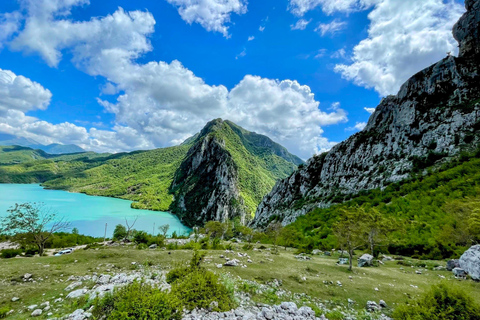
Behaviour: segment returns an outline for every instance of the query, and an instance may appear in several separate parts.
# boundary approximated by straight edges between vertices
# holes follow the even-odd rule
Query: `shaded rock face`
[[[471,150],[479,146],[480,112],[480,33],[479,28],[480,0],[466,1],[467,11],[454,28],[454,34],[460,45],[460,57],[450,56],[423,70],[412,77],[403,85],[397,95],[384,98],[371,116],[365,129],[336,146],[329,152],[309,159],[306,164],[287,178],[278,182],[270,193],[266,195],[258,207],[252,225],[263,229],[274,217],[285,225],[295,221],[297,217],[305,214],[318,207],[326,207],[334,203],[342,202],[346,195],[356,194],[360,191],[386,187],[389,183],[401,181],[409,177],[413,171],[420,171],[440,161],[449,159],[464,150]]]
[[[172,205],[172,211],[188,226],[202,225],[206,221],[226,221],[239,216],[243,222],[245,218],[245,212],[242,208],[242,203],[237,179],[238,175],[236,167],[229,152],[225,148],[224,142],[213,135],[206,135],[201,142],[196,144],[189,152],[186,159],[177,172],[171,187],[176,199]]]
[[[473,280],[480,281],[480,245],[473,246],[462,255],[459,261],[460,268],[464,270],[468,273]]]

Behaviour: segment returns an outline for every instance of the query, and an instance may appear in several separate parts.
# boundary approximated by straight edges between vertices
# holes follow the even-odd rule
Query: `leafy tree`
[[[38,250],[40,256],[43,255],[46,242],[50,239],[55,232],[61,231],[69,227],[69,222],[65,221],[64,218],[59,218],[57,213],[42,203],[25,203],[21,204],[17,204],[6,211],[10,214],[2,220],[2,229],[7,233],[15,234],[18,233],[27,233],[29,242],[37,246]]]
[[[205,224],[205,230],[208,235],[212,238],[219,238],[223,239],[225,234],[227,230],[227,225],[218,221],[210,221]]]
[[[357,209],[362,212],[361,215],[365,217],[365,224],[366,232],[368,236],[368,243],[372,256],[375,256],[375,249],[379,244],[384,243],[388,240],[388,233],[389,233],[395,230],[395,223],[391,219],[387,219],[381,214],[377,208],[362,208]]]
[[[279,234],[280,240],[280,244],[282,244],[286,250],[288,246],[292,247],[302,239],[302,235],[299,231],[294,228],[290,227],[286,227],[281,229]]]
[[[165,224],[158,227],[158,228],[160,232],[161,232],[164,237],[165,238],[166,238],[169,230],[170,226],[169,224]]]
[[[349,255],[349,270],[352,271],[353,265],[353,259],[354,251],[359,248],[366,245],[368,242],[368,235],[366,225],[366,214],[364,208],[354,207],[342,209],[342,213],[338,221],[333,227],[333,231],[337,238],[340,246],[346,249]]]
[[[266,231],[267,235],[272,239],[273,243],[273,247],[275,252],[278,252],[277,245],[278,247],[278,243],[280,236],[282,228],[283,228],[281,223],[276,221],[269,224]]]
[[[127,235],[127,229],[122,224],[118,224],[115,228],[113,234],[113,239],[116,240],[121,240],[126,239]]]

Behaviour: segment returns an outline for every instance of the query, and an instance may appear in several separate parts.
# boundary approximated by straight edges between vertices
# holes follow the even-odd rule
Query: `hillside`
[[[384,98],[371,116],[365,129],[332,148],[330,152],[315,156],[288,178],[280,181],[270,193],[264,197],[256,212],[254,226],[263,227],[273,218],[278,219],[285,225],[292,222],[316,208],[327,207],[333,203],[342,201],[364,190],[383,188],[392,183],[408,179],[412,173],[422,172],[427,168],[450,160],[462,152],[474,149],[479,145],[480,77],[479,63],[480,59],[480,0],[470,0],[466,2],[467,11],[455,26],[453,32],[460,45],[459,57],[449,56],[411,77],[401,88],[397,95]]]
[[[54,155],[66,154],[79,153],[85,152],[85,150],[78,146],[73,144],[69,145],[65,145],[54,143],[55,144],[44,145],[34,140],[20,137],[4,133],[0,133],[0,146],[16,146],[27,147],[32,149],[41,150],[49,154]]]
[[[208,220],[224,220],[238,217],[250,219],[263,196],[271,190],[277,180],[284,178],[291,174],[302,160],[291,154],[283,147],[264,136],[250,132],[228,121],[217,119],[207,124],[201,132],[178,146],[168,148],[111,155],[107,154],[81,153],[68,155],[56,156],[26,148],[16,147],[5,147],[7,151],[13,148],[17,154],[17,164],[7,152],[0,152],[0,160],[5,159],[0,167],[0,183],[42,183],[44,187],[85,193],[91,195],[115,197],[134,201],[132,207],[136,208],[175,212],[187,226],[201,225]],[[36,161],[32,156],[38,154]]]

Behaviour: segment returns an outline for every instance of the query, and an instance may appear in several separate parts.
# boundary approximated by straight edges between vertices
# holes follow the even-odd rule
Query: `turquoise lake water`
[[[130,207],[131,201],[105,197],[88,196],[84,194],[65,192],[67,191],[49,190],[43,189],[39,184],[0,184],[0,218],[8,215],[7,210],[16,203],[35,202],[42,202],[56,211],[58,215],[64,217],[71,222],[71,228],[76,227],[80,234],[103,237],[105,230],[105,224],[107,224],[107,237],[112,237],[113,230],[117,224],[125,224],[125,218],[131,223],[138,217],[134,229],[146,231],[151,234],[155,225],[155,233],[158,233],[158,226],[166,224],[170,225],[169,233],[176,231],[179,236],[190,231],[190,229],[182,224],[176,216],[166,212],[162,212],[143,210],[137,210]]]

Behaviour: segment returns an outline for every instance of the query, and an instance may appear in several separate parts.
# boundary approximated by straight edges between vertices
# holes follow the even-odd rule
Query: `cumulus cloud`
[[[256,38],[253,36],[249,36],[247,40],[250,41],[252,41]]]
[[[356,122],[355,126],[351,127],[345,128],[345,131],[361,131],[366,127],[367,123],[365,122]]]
[[[371,114],[373,114],[375,112],[376,108],[371,108],[365,107],[364,110]]]
[[[22,17],[20,13],[18,12],[15,12],[11,13],[0,13],[0,48],[2,48],[2,43],[6,41],[19,29]]]
[[[61,11],[40,10],[41,14],[30,8],[25,19],[25,26],[9,45],[15,49],[39,54],[51,67],[58,64],[65,49],[71,52],[72,61],[78,68],[91,75],[104,77],[107,81],[100,93],[107,95],[117,95],[115,103],[98,97],[98,101],[106,111],[115,115],[115,124],[111,130],[87,129],[70,123],[52,124],[27,116],[24,111],[32,110],[33,106],[40,106],[44,109],[49,104],[33,104],[9,115],[9,119],[0,120],[0,130],[32,138],[41,142],[75,143],[85,148],[100,151],[123,151],[176,145],[197,132],[209,121],[214,118],[230,119],[249,130],[268,135],[303,158],[307,158],[315,152],[327,150],[335,144],[322,136],[324,126],[347,121],[347,113],[336,105],[331,110],[322,111],[309,87],[292,80],[276,80],[247,75],[230,91],[223,85],[214,86],[206,83],[178,61],[137,63],[136,59],[152,49],[148,37],[153,31],[155,21],[150,13],[141,11],[126,12],[120,8],[114,14],[81,22],[74,22],[69,19],[69,6],[58,7],[56,0],[43,0],[44,5],[51,2]],[[83,0],[69,0],[75,4],[86,4]],[[33,26],[44,26],[37,29]]]
[[[312,20],[299,19],[296,23],[291,25],[291,30],[305,30],[308,25]]]
[[[345,29],[346,25],[347,25],[346,22],[336,19],[331,22],[326,24],[320,23],[314,31],[319,33],[322,37],[329,34],[333,36],[334,35]]]
[[[190,24],[194,22],[198,23],[208,31],[213,31],[222,33],[225,37],[229,37],[227,23],[229,23],[231,18],[231,14],[235,13],[239,15],[243,14],[247,12],[247,0],[166,0],[170,3],[178,7],[178,11],[183,20]]]
[[[305,13],[318,7],[321,7],[324,12],[329,15],[335,12],[348,12],[346,13],[357,11],[364,10],[370,7],[374,4],[380,0],[290,0],[289,4],[289,8],[291,12],[298,16],[303,16]]]
[[[37,109],[45,110],[49,104],[52,96],[51,92],[38,83],[26,78],[22,76],[18,76],[14,73],[8,70],[4,70],[0,69],[0,112],[4,112],[10,109],[24,112]]]

